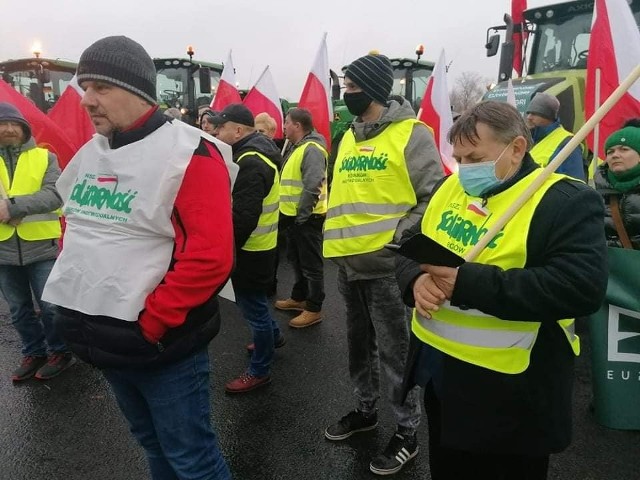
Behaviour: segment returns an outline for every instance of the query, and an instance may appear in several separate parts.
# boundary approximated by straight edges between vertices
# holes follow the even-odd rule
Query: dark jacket
[[[622,247],[616,228],[611,215],[610,200],[612,196],[617,196],[622,220],[624,226],[635,250],[640,250],[640,184],[624,194],[615,190],[608,180],[607,175],[608,167],[606,163],[598,167],[595,177],[595,188],[602,196],[605,202],[605,233],[608,245],[612,247]]]
[[[193,154],[176,197],[171,218],[175,233],[175,243],[171,260],[165,277],[147,297],[137,322],[129,322],[102,316],[93,316],[61,308],[57,319],[67,344],[81,359],[100,368],[134,368],[155,367],[179,360],[205,347],[219,331],[220,319],[217,294],[229,277],[233,261],[232,234],[229,183],[229,174],[221,154],[215,144],[202,139]],[[109,143],[114,149],[140,141],[170,120],[157,109],[140,124],[129,130],[115,134]]]
[[[253,133],[235,143],[232,147],[234,160],[239,166],[239,170],[233,190],[233,216],[236,263],[232,279],[234,288],[251,291],[268,291],[273,281],[276,264],[276,248],[266,251],[246,251],[241,249],[257,226],[262,210],[262,202],[272,188],[276,172],[257,155],[247,155],[238,163],[239,157],[248,152],[257,152],[263,154],[273,162],[278,169],[282,166],[282,157],[274,142],[267,137],[259,133]]]
[[[583,183],[563,179],[551,187],[541,200],[532,218],[527,239],[527,260],[524,268],[503,270],[498,267],[471,262],[460,266],[451,301],[452,305],[477,309],[500,318],[542,322],[531,356],[530,365],[524,373],[512,375],[499,373],[455,359],[413,338],[408,365],[412,376],[432,381],[442,409],[442,444],[448,447],[470,451],[491,453],[543,455],[563,450],[570,442],[574,353],[556,320],[584,316],[597,310],[603,301],[607,282],[606,248],[603,232],[603,204],[597,193]],[[397,278],[406,304],[413,307],[413,281],[421,273],[416,262],[400,257],[397,264]],[[527,155],[518,174],[494,193],[506,189],[533,171],[537,166]],[[404,239],[420,230],[420,223],[405,232]]]
[[[11,198],[8,207],[11,218],[16,219],[30,215],[50,213],[62,206],[62,201],[56,189],[55,184],[60,174],[60,170],[56,156],[49,151],[47,168],[42,179],[40,190],[32,194]],[[8,239],[0,242],[0,265],[27,265],[37,262],[55,259],[58,253],[57,239],[30,241],[22,239],[16,233]],[[0,147],[0,161],[4,161],[6,168],[11,183],[19,161],[26,161],[22,154],[37,147],[35,140],[31,135],[31,130],[28,123],[17,109],[11,105],[5,103],[0,106],[0,120],[15,121],[21,123],[26,140],[22,145],[14,147]]]

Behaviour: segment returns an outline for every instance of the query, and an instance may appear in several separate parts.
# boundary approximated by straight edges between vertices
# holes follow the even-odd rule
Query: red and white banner
[[[74,76],[58,100],[50,110],[47,115],[54,123],[56,123],[67,136],[77,150],[81,148],[87,141],[89,141],[95,132],[95,128],[86,110],[80,103],[84,94],[83,90],[79,86],[77,82],[76,76]]]
[[[432,128],[437,148],[440,153],[444,171],[446,175],[457,171],[457,162],[453,159],[452,152],[452,145],[448,142],[447,137],[448,132],[453,124],[453,120],[449,95],[449,90],[447,85],[445,53],[443,49],[433,71],[429,78],[418,115],[418,119],[422,121]]]
[[[596,0],[590,39],[587,66],[585,118],[588,119],[640,62],[640,34],[629,5],[626,0]],[[594,133],[588,135],[587,142],[592,151],[597,150],[598,158],[605,159],[603,146],[608,136],[615,131],[621,128],[626,120],[640,117],[640,82],[636,82],[602,120],[598,125],[598,145],[594,147]],[[599,76],[599,88],[597,88],[598,78]]]
[[[245,97],[243,103],[253,113],[254,117],[261,113],[265,112],[275,119],[277,125],[276,129],[275,138],[283,138],[283,115],[279,96],[274,81],[268,66],[267,66],[254,85]]]
[[[220,81],[213,99],[210,106],[211,109],[218,112],[222,110],[227,106],[231,104],[242,103],[242,100],[236,86],[236,80],[235,71],[232,60],[232,53],[230,50],[224,66]]]
[[[75,154],[77,150],[62,130],[30,101],[5,82],[0,79],[0,102],[7,102],[13,105],[19,110],[30,125],[32,134],[35,139],[38,146],[48,149],[58,157],[58,163],[63,169]]]
[[[332,107],[330,93],[330,72],[326,39],[328,34],[324,33],[323,37],[310,72],[308,76],[297,107],[308,109],[311,113],[313,122],[315,128],[326,140],[327,149],[331,148],[331,137],[330,124],[332,117]]]
[[[527,0],[511,0],[511,16],[513,21],[514,29],[512,40],[514,44],[513,64],[513,68],[519,77],[522,75],[523,65],[523,44],[527,37],[527,33],[522,31],[525,27],[523,14],[527,7]]]

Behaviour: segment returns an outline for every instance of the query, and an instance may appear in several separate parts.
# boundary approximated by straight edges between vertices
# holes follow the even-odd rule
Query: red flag
[[[32,133],[39,147],[46,148],[57,155],[60,166],[63,169],[75,154],[77,150],[62,130],[48,117],[26,98],[5,82],[0,79],[0,101],[8,102],[15,106],[22,114],[30,125]]]
[[[596,102],[602,104],[640,62],[640,34],[627,0],[595,0],[594,14],[589,45],[589,53],[587,64],[585,118],[590,118],[599,106]],[[599,158],[606,158],[603,146],[607,137],[616,130],[620,129],[625,121],[631,118],[640,117],[640,82],[636,82],[602,120],[599,124],[599,145],[594,147],[593,133],[586,140],[592,151],[596,148]],[[596,73],[599,69],[600,77],[600,90],[596,91]]]
[[[522,75],[523,63],[523,45],[524,41],[527,37],[527,34],[523,31],[525,27],[523,14],[527,7],[527,0],[512,0],[511,5],[511,14],[515,30],[512,39],[514,45],[513,68],[520,77]]]
[[[220,111],[230,104],[242,103],[242,100],[236,87],[236,82],[235,71],[232,60],[232,52],[229,50],[227,61],[224,66],[220,81],[213,100],[211,103],[210,108],[215,111]]]
[[[330,86],[329,82],[330,74],[326,40],[327,34],[325,33],[322,39],[321,44],[310,72],[308,76],[297,107],[308,109],[311,113],[314,126],[317,131],[325,138],[328,150],[331,145],[330,123],[332,116],[332,109],[330,97]]]
[[[58,100],[47,114],[50,119],[59,126],[73,144],[76,150],[83,146],[88,141],[89,141],[95,132],[95,128],[86,110],[80,103],[84,93],[78,84],[75,75]]]
[[[283,118],[280,100],[277,90],[268,66],[267,66],[255,84],[247,94],[244,99],[243,104],[256,116],[261,113],[265,112],[275,119],[277,125],[276,127],[275,138],[282,138],[283,134],[282,126],[283,124]]]
[[[418,115],[418,119],[422,121],[432,128],[437,148],[440,153],[443,169],[446,175],[457,171],[457,164],[452,155],[452,146],[447,139],[447,134],[453,123],[449,94],[449,90],[447,85],[445,53],[443,49],[432,74],[429,78]]]

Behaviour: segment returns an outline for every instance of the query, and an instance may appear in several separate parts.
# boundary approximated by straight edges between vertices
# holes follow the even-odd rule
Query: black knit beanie
[[[385,106],[391,92],[393,84],[393,71],[390,60],[386,56],[377,54],[369,54],[352,62],[347,68],[345,75],[357,85],[367,95],[373,100]]]
[[[99,40],[91,45],[82,53],[77,69],[77,80],[80,85],[84,81],[100,81],[112,84],[128,91],[142,98],[152,104],[156,104],[156,70],[152,59],[141,45],[125,36],[110,36]]]

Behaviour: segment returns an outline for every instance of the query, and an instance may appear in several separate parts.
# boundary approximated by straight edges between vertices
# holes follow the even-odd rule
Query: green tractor
[[[525,46],[525,66],[526,74],[521,78],[512,79],[517,107],[523,115],[530,100],[538,92],[545,92],[557,97],[561,106],[559,114],[562,123],[566,129],[575,132],[585,123],[585,83],[590,34],[595,0],[578,0],[529,9],[524,12],[525,27],[529,37]],[[505,41],[501,47],[501,53],[498,83],[484,95],[483,100],[505,100],[507,95],[507,81],[511,78],[514,50],[512,39],[514,29],[519,29],[521,25],[514,25],[510,16],[504,15],[505,25],[492,27],[487,30],[487,56],[494,56],[498,51],[500,39],[499,31],[505,31]],[[636,21],[640,26],[640,0],[628,0]]]

